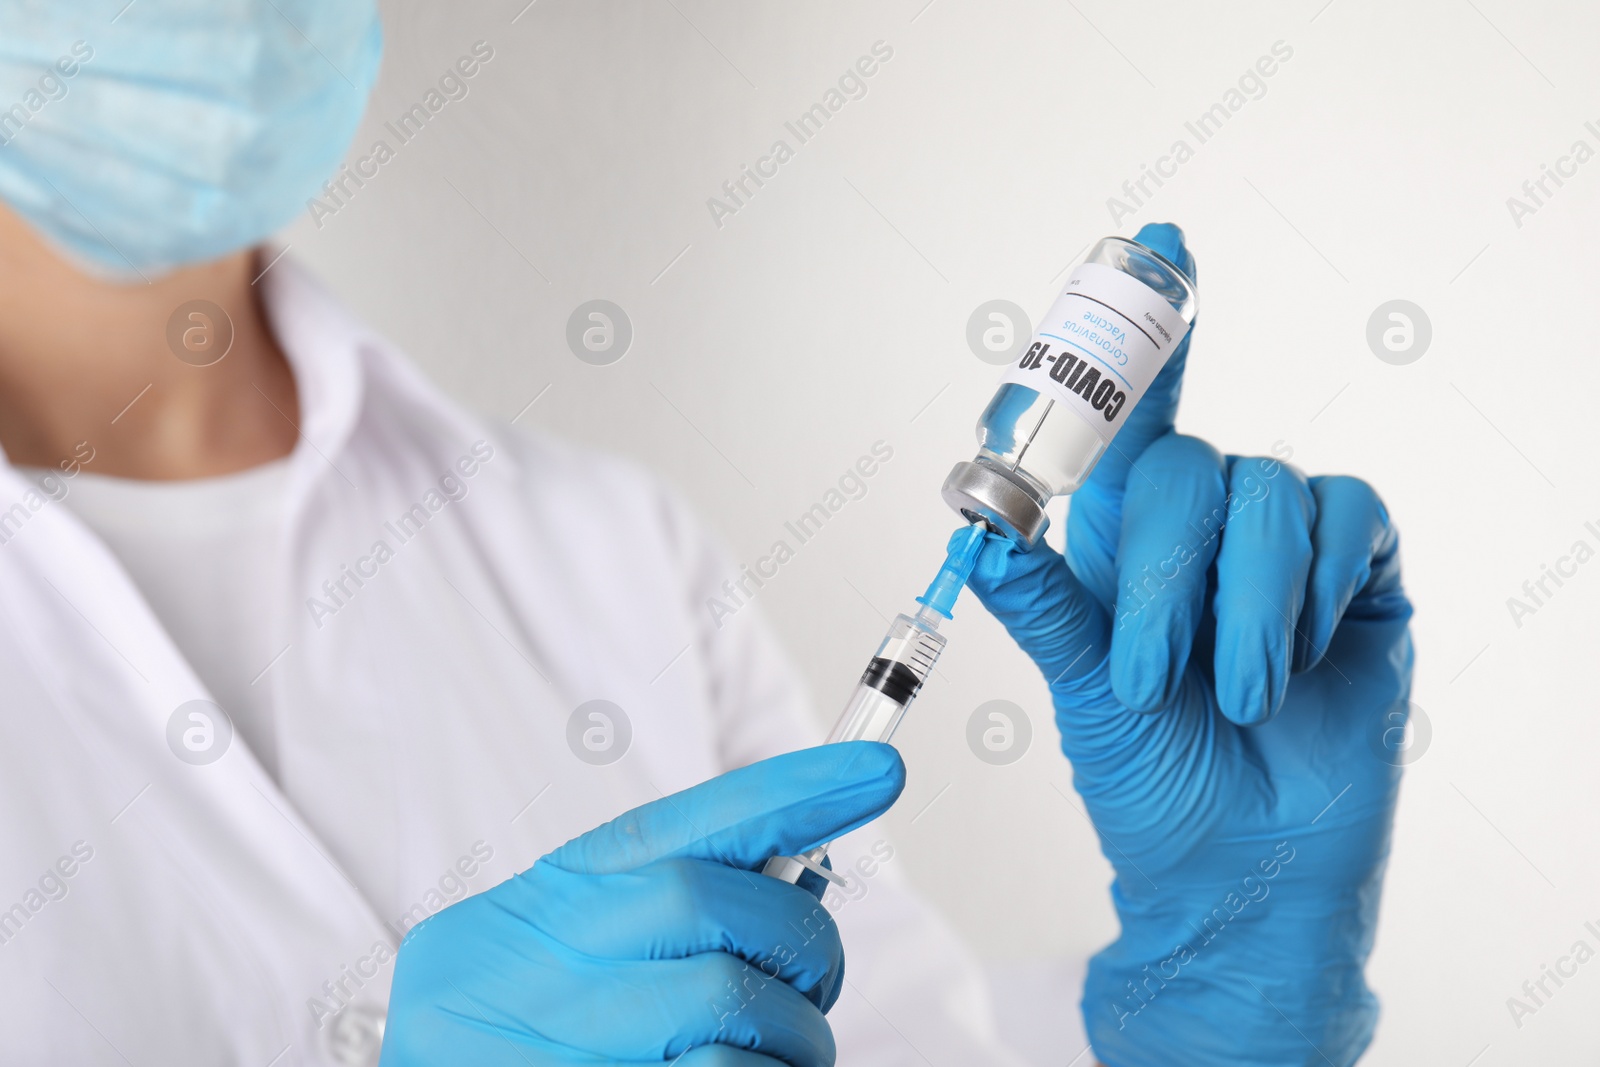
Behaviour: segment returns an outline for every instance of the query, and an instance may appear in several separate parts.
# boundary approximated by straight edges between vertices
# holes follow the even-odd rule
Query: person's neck
[[[144,281],[113,283],[84,274],[51,251],[17,216],[0,206],[0,444],[11,463],[50,468],[81,454],[85,442],[95,456],[89,469],[104,474],[151,480],[176,480],[232,473],[288,455],[296,440],[299,415],[293,375],[268,326],[254,286],[255,255],[248,251]],[[231,319],[232,341],[223,358],[207,366],[228,326],[201,308],[196,319],[183,306],[206,300]]]

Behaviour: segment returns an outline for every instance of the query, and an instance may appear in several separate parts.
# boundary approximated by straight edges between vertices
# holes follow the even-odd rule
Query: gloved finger
[[[809,892],[777,879],[704,860],[673,858],[651,863],[632,871],[597,875],[572,873],[543,860],[498,889],[499,904],[571,949],[594,958],[612,960],[673,959],[716,951],[731,954],[786,982],[826,1012],[840,992],[844,953],[837,926],[829,912]]]
[[[1107,704],[1112,701],[1106,667],[1110,652],[1109,620],[1106,613],[1069,569],[1064,558],[1043,541],[1028,551],[1001,537],[986,540],[967,584],[1043,673],[1058,701],[1081,699]]]
[[[1050,685],[1063,751],[1073,765],[1074,785],[1085,798],[1136,797],[1151,792],[1151,751],[1198,751],[1198,732],[1207,728],[1196,715],[1139,715],[1128,711],[1113,694],[1110,678],[1110,617],[1076,578],[1061,555],[1043,543],[1026,552],[1007,541],[986,542],[968,584],[1036,664]],[[1113,820],[1111,824],[1096,823],[1109,843],[1129,829]]]
[[[1391,520],[1387,533],[1374,553],[1371,568],[1371,575],[1363,587],[1358,590],[1344,614],[1345,620],[1402,621],[1409,619],[1413,610],[1402,583],[1399,533]]]
[[[1173,431],[1189,346],[1193,326],[1124,423],[1114,442],[1089,479],[1115,487],[1125,484],[1132,465],[1145,449],[1158,438]],[[1196,265],[1181,229],[1173,223],[1151,223],[1142,227],[1132,240],[1161,256],[1177,267],[1193,282],[1196,278]]]
[[[833,839],[881,815],[899,795],[905,782],[905,767],[894,748],[877,742],[852,741],[796,751],[748,765],[633,810],[569,842],[544,858],[550,864],[579,873],[610,873],[631,870],[664,857],[702,858],[747,870],[758,868],[774,855],[794,855]]]
[[[1398,589],[1399,570],[1396,532],[1381,500],[1371,486],[1360,479],[1346,476],[1320,476],[1309,480],[1316,502],[1316,521],[1312,531],[1313,561],[1294,659],[1295,671],[1310,670],[1321,661],[1339,623],[1357,596],[1373,582],[1375,561],[1379,569],[1376,594]]]
[[[683,962],[691,969],[686,975],[684,1010],[697,1006],[703,1017],[700,1033],[686,1032],[690,1047],[715,1043],[766,1055],[798,1067],[831,1067],[837,1057],[832,1031],[820,1011],[788,985],[769,976],[767,972],[718,953]],[[677,1050],[667,1048],[669,1059]]]
[[[677,1062],[678,1067],[777,1067],[782,1062],[761,1054],[725,1045],[708,1045],[694,1048],[681,1056]]]
[[[1381,621],[1402,621],[1411,617],[1411,605],[1400,582],[1400,534],[1382,501],[1371,487],[1362,483],[1362,489],[1371,494],[1370,506],[1376,507],[1382,519],[1382,533],[1374,538],[1370,572],[1344,611],[1345,619],[1377,619]],[[1339,486],[1340,491],[1359,497],[1364,494],[1354,486]],[[1355,482],[1355,478],[1318,478],[1317,482]],[[1368,502],[1357,501],[1359,507],[1368,507]]]
[[[449,993],[455,1002],[448,1006],[450,1018],[447,1024],[428,1027],[424,1033],[407,1032],[404,1044],[388,1041],[382,1045],[381,1067],[431,1067],[446,1063],[466,1063],[478,1067],[528,1067],[533,1064],[592,1065],[596,1067],[659,1067],[668,1060],[659,1055],[628,1062],[555,1042],[522,1026],[489,1022],[484,1005],[458,987]],[[691,1048],[671,1062],[678,1067],[786,1067],[783,1060],[729,1045],[707,1044]]]
[[[671,1060],[690,1048],[717,1043],[775,1058],[794,1067],[832,1067],[837,1055],[832,1032],[821,1011],[786,983],[760,968],[723,953],[710,953],[684,960],[651,965],[671,967],[679,972],[671,982],[657,988],[662,1022],[676,1028],[673,1038],[661,1049],[662,1059]],[[644,1047],[630,1052],[619,1045],[612,1051],[621,1058],[647,1051]]]
[[[1170,433],[1150,446],[1139,459],[1128,486],[1117,558],[1119,588],[1111,646],[1110,672],[1113,690],[1124,705],[1137,711],[1151,711],[1167,706],[1178,692],[1204,611],[1208,577],[1226,515],[1226,463],[1222,455],[1200,439]]]
[[[1303,475],[1277,459],[1230,457],[1228,515],[1218,552],[1214,607],[1216,622],[1214,663],[1218,704],[1225,717],[1243,726],[1267,721],[1281,707],[1287,688],[1294,645],[1312,559],[1311,532],[1316,515],[1316,502]]]
[[[511,944],[486,946],[485,954],[504,984],[521,992],[498,1004],[455,981],[438,993],[437,1003],[457,1019],[476,1023],[465,1030],[493,1029],[499,1040],[536,1053],[528,1062],[564,1062],[568,1057],[554,1053],[572,1049],[606,1061],[671,1061],[694,1047],[723,1044],[768,1056],[796,1067],[831,1067],[837,1055],[831,1030],[820,1010],[788,984],[729,953],[711,952],[676,960],[621,962],[592,959],[529,931],[541,944],[534,958],[505,959],[529,953],[528,937]],[[481,1062],[452,1048],[451,1054],[433,1062]],[[452,1040],[459,1043],[461,1027],[452,1027]]]
[[[1111,552],[1117,544],[1122,520],[1122,497],[1130,479],[1140,477],[1131,471],[1136,460],[1154,441],[1173,430],[1193,330],[1192,326],[1133,410],[1083,487],[1073,495],[1067,534],[1067,554],[1076,573],[1106,606],[1115,602],[1116,567]],[[1133,240],[1169,260],[1194,281],[1197,267],[1180,228],[1170,223],[1150,223],[1140,229]]]

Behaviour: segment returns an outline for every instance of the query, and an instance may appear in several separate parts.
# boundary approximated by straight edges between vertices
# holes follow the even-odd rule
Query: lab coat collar
[[[436,433],[451,444],[478,439],[483,433],[481,421],[446,398],[392,344],[353,315],[304,267],[289,256],[267,260],[270,249],[262,249],[261,259],[274,263],[260,281],[266,319],[290,365],[296,384],[300,411],[299,442],[292,460],[290,527],[297,527],[299,506],[323,478],[350,480],[340,468],[339,457],[354,434],[367,404],[379,393],[407,408],[416,418],[408,424],[418,434]],[[515,474],[516,457],[506,457],[499,465],[509,474]]]
[[[297,469],[328,462],[344,448],[357,422],[365,391],[361,351],[381,343],[376,335],[341,307],[303,267],[280,253],[258,284],[263,286],[262,301],[270,328],[289,361],[298,393],[300,420],[298,428],[304,447],[298,448],[295,463]]]

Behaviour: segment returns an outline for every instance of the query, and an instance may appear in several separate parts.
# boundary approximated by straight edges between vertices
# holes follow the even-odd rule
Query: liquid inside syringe
[[[958,595],[970,574],[983,544],[987,527],[976,523],[961,534],[927,592],[917,599],[920,607],[913,615],[900,614],[895,618],[825,743],[861,740],[889,742],[945,647],[946,638],[938,629],[941,619],[949,619]],[[844,879],[821,865],[829,845],[825,843],[797,856],[775,856],[764,865],[763,873],[793,883],[808,869],[841,885]]]

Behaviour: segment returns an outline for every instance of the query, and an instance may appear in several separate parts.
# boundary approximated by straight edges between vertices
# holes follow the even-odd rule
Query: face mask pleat
[[[373,4],[301,0],[224,0],[202,6],[141,0],[112,22],[94,17],[95,4],[46,4],[22,0],[0,13],[0,196],[56,246],[97,273],[148,275],[249,247],[287,223],[337,167],[359,123],[381,54],[381,32]]]

